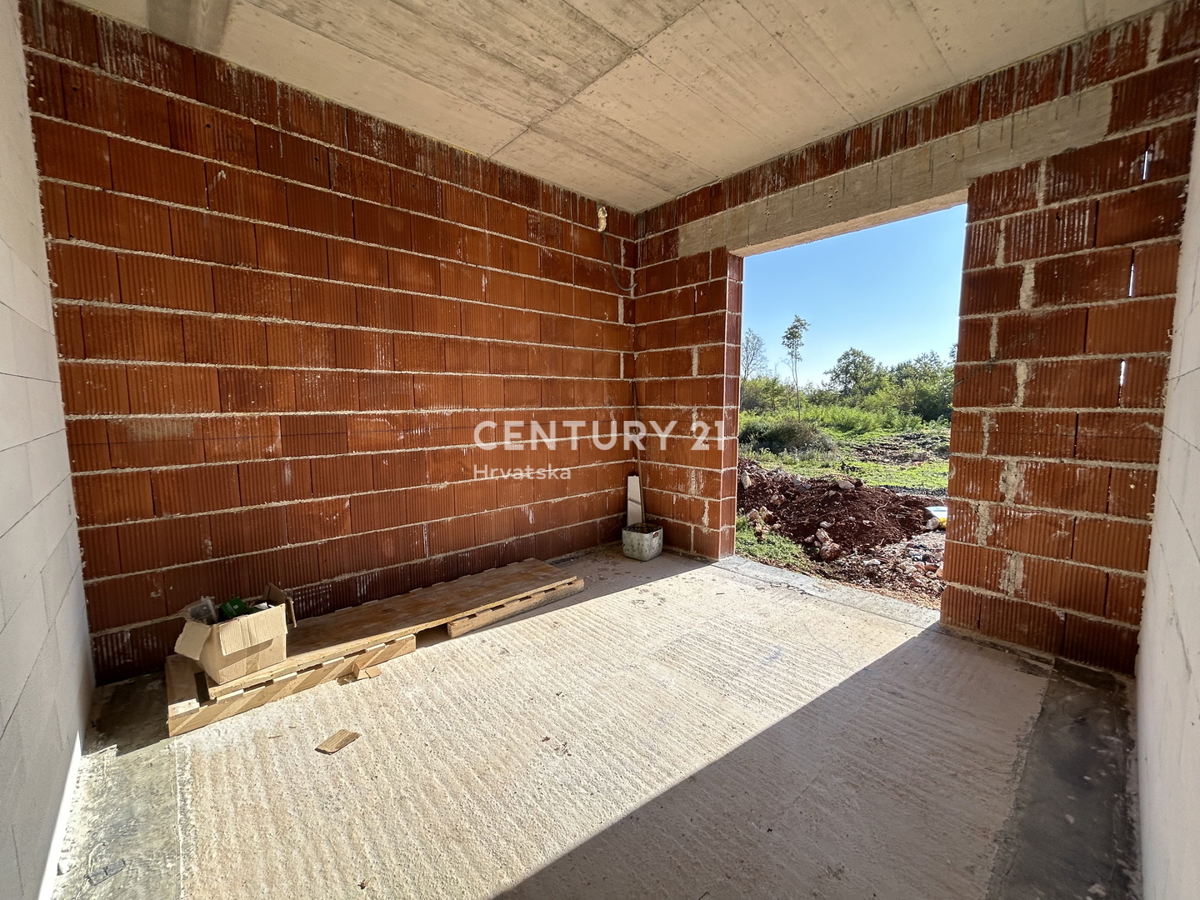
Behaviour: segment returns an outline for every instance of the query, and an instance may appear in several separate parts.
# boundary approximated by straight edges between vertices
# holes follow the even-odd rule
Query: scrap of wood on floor
[[[171,735],[181,734],[330,681],[352,682],[376,676],[380,664],[415,651],[415,634],[445,624],[452,639],[584,590],[582,579],[537,559],[530,559],[418,590],[301,621],[287,635],[287,656],[282,662],[218,685],[192,660],[175,654],[167,659],[168,730]]]
[[[318,752],[329,755],[336,753],[360,737],[360,734],[346,729],[341,729],[332,735],[315,748]]]

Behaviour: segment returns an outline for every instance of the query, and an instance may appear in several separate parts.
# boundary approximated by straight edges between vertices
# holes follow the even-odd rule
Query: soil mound
[[[795,476],[779,470],[769,471],[750,460],[740,460],[738,468],[738,510],[742,513],[767,507],[769,524],[779,527],[774,529],[797,542],[807,544],[835,542],[843,552],[865,551],[902,541],[925,531],[930,517],[925,508],[927,501],[911,496],[900,495],[890,489],[866,486],[858,479],[820,478],[811,479]]]

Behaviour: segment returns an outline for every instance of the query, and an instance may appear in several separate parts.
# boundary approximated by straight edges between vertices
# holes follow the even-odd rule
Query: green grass
[[[736,534],[735,551],[740,556],[767,564],[796,571],[812,571],[813,564],[800,545],[785,536],[772,532],[766,533],[760,543],[753,528],[744,516],[739,516],[736,523]]]

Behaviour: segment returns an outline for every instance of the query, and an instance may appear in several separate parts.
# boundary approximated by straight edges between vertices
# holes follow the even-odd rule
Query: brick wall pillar
[[[731,554],[734,548],[742,281],[742,259],[719,249],[679,259],[677,231],[671,230],[642,242],[636,301],[632,302],[635,327],[634,372],[640,418],[650,430],[641,464],[647,516],[664,524],[666,544],[679,550],[714,559]],[[665,430],[675,423],[669,437],[657,438],[652,423]]]
[[[1193,59],[1160,67],[1116,84],[1108,141],[977,179],[971,186],[951,448],[950,515],[942,622],[1001,640],[1109,668],[1131,672],[1136,649],[1160,441],[1164,380],[1169,356],[1177,262],[1193,128],[1196,67]],[[1170,104],[1145,100],[1174,95]]]

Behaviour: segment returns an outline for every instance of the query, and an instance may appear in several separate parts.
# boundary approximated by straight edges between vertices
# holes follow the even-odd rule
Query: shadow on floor
[[[701,900],[754,897],[925,900],[1072,898],[1135,899],[1136,851],[1126,788],[1129,735],[1123,687],[1112,680],[1026,662],[1012,671],[1047,681],[1043,705],[1031,732],[1020,731],[1020,749],[1015,748],[1003,685],[995,684],[994,708],[956,709],[956,702],[980,696],[978,684],[958,691],[929,668],[948,656],[940,642],[961,640],[931,629],[906,643],[747,742],[614,823],[501,895],[507,898],[590,898],[674,897]]]

